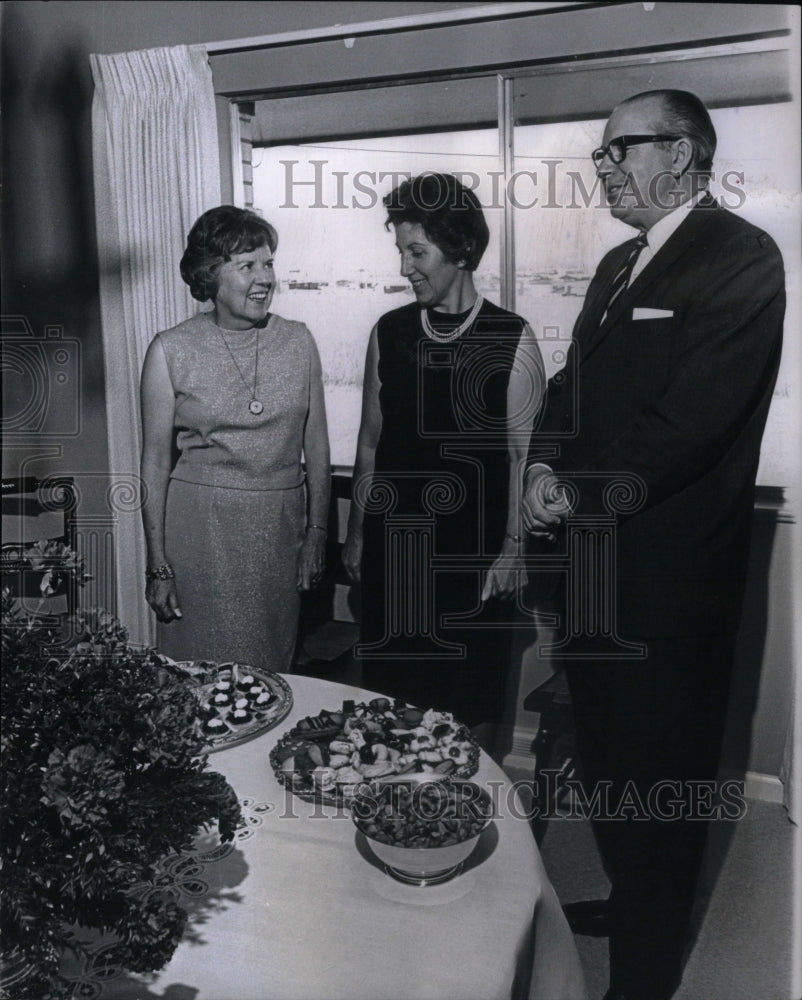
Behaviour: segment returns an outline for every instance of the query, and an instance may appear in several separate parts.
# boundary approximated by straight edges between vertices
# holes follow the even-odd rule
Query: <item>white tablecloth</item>
[[[274,778],[268,756],[276,741],[303,716],[339,707],[345,697],[361,701],[374,696],[361,690],[302,676],[287,676],[295,697],[292,711],[280,726],[248,743],[212,755],[211,768],[224,774],[242,800],[247,825],[231,848],[216,849],[214,840],[201,841],[194,856],[173,860],[165,867],[164,886],[173,890],[191,914],[187,933],[167,967],[146,979],[118,975],[102,950],[81,975],[83,996],[135,1000],[457,1000],[530,997],[539,1000],[581,1000],[587,995],[573,937],[545,872],[528,823],[503,772],[484,754],[475,781],[495,784],[498,817],[485,832],[461,876],[441,885],[418,888],[398,883],[385,873],[345,811],[304,802],[286,792]]]

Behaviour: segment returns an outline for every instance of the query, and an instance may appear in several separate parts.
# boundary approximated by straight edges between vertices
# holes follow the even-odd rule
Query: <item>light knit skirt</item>
[[[158,649],[175,660],[202,659],[220,662],[232,661],[278,672],[290,671],[297,634],[300,600],[296,585],[296,566],[305,520],[305,487],[284,490],[248,490],[213,487],[171,479],[168,490],[165,525],[165,546],[167,558],[174,570],[182,618],[158,627]]]

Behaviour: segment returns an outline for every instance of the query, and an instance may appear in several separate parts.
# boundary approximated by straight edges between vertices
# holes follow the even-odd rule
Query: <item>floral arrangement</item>
[[[187,916],[170,896],[151,892],[144,901],[128,892],[137,883],[154,883],[159,861],[167,855],[188,850],[199,830],[217,824],[220,839],[229,842],[242,820],[236,795],[221,775],[209,771],[197,712],[199,704],[187,679],[175,674],[154,651],[131,648],[124,628],[104,611],[84,610],[74,616],[59,635],[16,612],[9,594],[2,594],[2,822],[2,953],[32,965],[35,971],[16,986],[15,1000],[68,997],[71,989],[58,973],[64,949],[84,950],[72,929],[89,928],[116,936],[118,964],[133,972],[160,969],[170,958],[182,936]]]

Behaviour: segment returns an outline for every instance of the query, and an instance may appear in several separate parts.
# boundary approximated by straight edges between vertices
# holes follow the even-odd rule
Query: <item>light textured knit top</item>
[[[219,328],[207,311],[157,335],[162,344],[175,396],[175,424],[180,457],[170,477],[189,482],[221,487],[261,490],[294,488],[303,482],[301,463],[304,424],[309,408],[311,365],[317,348],[306,325],[271,314],[265,328],[234,332]],[[248,409],[252,398],[258,399],[265,409],[256,415]],[[255,369],[256,336],[259,340],[258,373]]]

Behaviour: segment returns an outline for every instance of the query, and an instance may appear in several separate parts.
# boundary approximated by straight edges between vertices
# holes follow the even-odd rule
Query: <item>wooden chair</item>
[[[59,546],[64,545],[75,552],[75,513],[77,502],[74,480],[69,477],[52,477],[42,480],[33,477],[2,479],[2,587],[9,590],[18,608],[27,614],[57,620],[77,608],[78,570],[76,566],[64,566],[58,555]],[[31,559],[31,550],[38,543],[45,543],[35,557]],[[52,550],[52,559],[46,556]]]
[[[359,628],[357,621],[358,610],[353,603],[352,585],[342,565],[341,554],[346,532],[352,485],[351,476],[335,473],[331,476],[331,498],[327,528],[326,569],[323,579],[317,588],[303,597],[295,666],[296,672],[351,683],[354,678],[351,650],[358,638]]]

